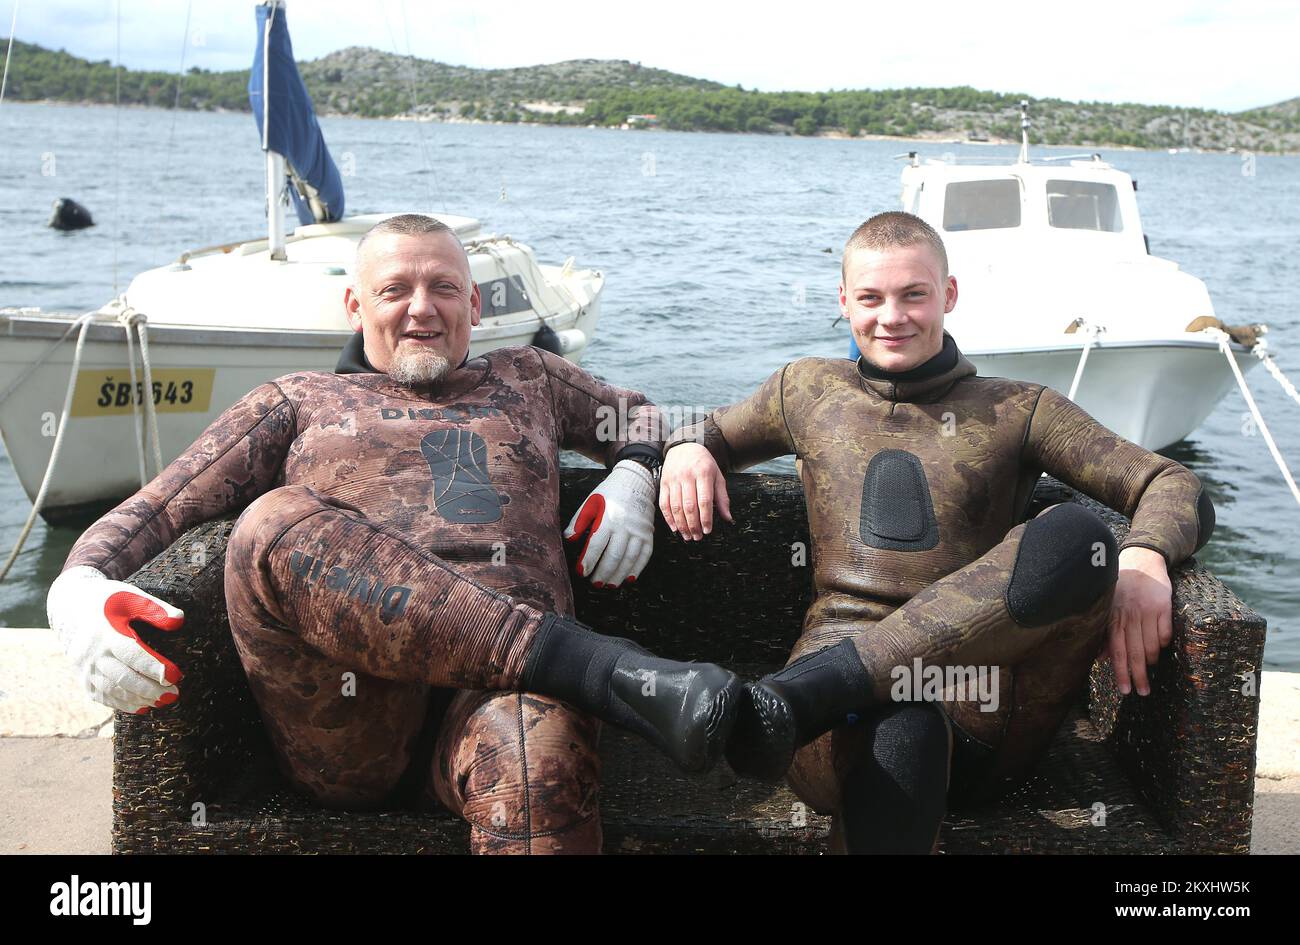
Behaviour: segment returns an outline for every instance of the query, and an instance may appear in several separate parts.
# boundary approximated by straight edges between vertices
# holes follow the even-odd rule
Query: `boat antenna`
[[[1018,163],[1026,164],[1029,163],[1028,151],[1029,145],[1028,131],[1030,127],[1030,119],[1028,113],[1029,103],[1027,99],[1022,99],[1020,103],[1022,139]]]

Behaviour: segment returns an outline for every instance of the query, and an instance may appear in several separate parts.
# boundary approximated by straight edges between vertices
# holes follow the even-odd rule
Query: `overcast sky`
[[[980,89],[1076,100],[1123,101],[1240,110],[1300,96],[1300,1],[1216,2],[1197,0],[1133,0],[966,2],[880,2],[876,0],[822,0],[812,3],[724,3],[707,0],[549,0],[503,0],[449,4],[420,0],[289,0],[288,11],[296,57],[307,60],[350,45],[365,45],[475,67],[521,66],[579,58],[623,59],[721,82],[766,90],[970,85]],[[94,59],[115,59],[117,10],[121,10],[121,61],[129,67],[175,71],[181,63],[217,70],[248,67],[255,41],[253,2],[238,0],[0,0],[5,33],[17,1],[17,38]]]

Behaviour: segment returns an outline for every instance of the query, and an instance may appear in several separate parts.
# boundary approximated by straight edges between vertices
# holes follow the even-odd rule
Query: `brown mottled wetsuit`
[[[1056,573],[1033,573],[1059,537],[1044,529],[1038,547],[1020,560],[1026,509],[1036,481],[1044,471],[1133,518],[1133,527],[1123,546],[1144,546],[1162,553],[1172,568],[1200,547],[1212,526],[1212,510],[1192,472],[1112,434],[1061,394],[1035,384],[979,376],[946,333],[943,351],[918,369],[889,375],[860,360],[807,358],[787,364],[745,401],[721,409],[670,437],[668,448],[689,440],[703,443],[726,472],[791,452],[799,456],[812,539],[815,597],[790,660],[850,638],[878,694],[890,693],[895,666],[986,666],[997,674],[998,711],[982,712],[975,700],[945,697],[941,704],[951,724],[954,746],[950,798],[957,803],[993,796],[1024,776],[1078,696],[1103,642],[1115,576],[1093,578],[1089,569],[1098,562],[1064,559]],[[842,725],[798,750],[789,773],[790,784],[814,809],[830,813],[839,809],[841,778],[865,749],[862,725]]]
[[[331,807],[382,804],[412,761],[431,707],[446,703],[434,686],[458,689],[438,728],[431,792],[470,822],[475,852],[599,852],[597,722],[556,699],[508,690],[517,685],[542,612],[573,613],[559,517],[558,451],[565,447],[610,464],[633,443],[660,447],[658,411],[640,394],[606,385],[560,357],[532,348],[499,349],[462,365],[434,387],[403,388],[366,364],[357,335],[335,374],[298,372],[259,386],[228,409],[159,477],[93,525],[75,545],[64,567],[92,565],[113,579],[125,579],[193,524],[244,508],[227,550],[226,590],[232,633],[286,776]],[[625,411],[626,427],[609,422]]]

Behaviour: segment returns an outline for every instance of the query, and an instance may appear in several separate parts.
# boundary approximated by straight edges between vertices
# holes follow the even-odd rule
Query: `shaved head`
[[[912,214],[900,211],[888,211],[871,217],[856,229],[845,246],[842,263],[842,275],[847,272],[847,262],[853,252],[860,249],[867,249],[881,251],[920,244],[928,245],[934,253],[940,267],[940,273],[945,279],[949,274],[947,253],[941,237],[927,222]]]
[[[371,254],[368,249],[376,242],[375,237],[386,235],[417,236],[446,233],[455,236],[451,227],[436,218],[425,215],[410,213],[390,217],[372,226],[362,237],[357,246],[355,263],[358,275]],[[468,256],[465,262],[468,268]]]

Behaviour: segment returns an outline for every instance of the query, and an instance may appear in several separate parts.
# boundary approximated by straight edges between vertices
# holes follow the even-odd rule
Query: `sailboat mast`
[[[271,33],[275,12],[284,9],[284,0],[268,0],[270,15],[266,18],[263,41],[263,96],[262,147],[266,154],[266,197],[269,253],[272,260],[285,261],[287,257],[285,250],[285,209],[283,200],[286,184],[285,158],[269,148],[271,85],[270,81]]]

